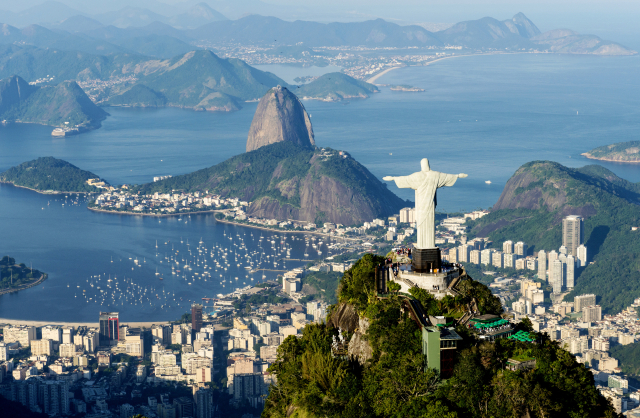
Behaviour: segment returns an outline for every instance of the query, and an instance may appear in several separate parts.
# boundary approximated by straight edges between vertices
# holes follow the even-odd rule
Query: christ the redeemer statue
[[[431,249],[436,248],[435,241],[435,208],[437,204],[436,192],[438,188],[454,185],[458,178],[466,178],[468,174],[447,174],[430,170],[428,159],[425,158],[421,160],[421,171],[412,174],[408,176],[397,177],[387,176],[382,179],[386,181],[395,181],[398,188],[411,188],[415,190],[415,215],[417,227],[417,249]]]

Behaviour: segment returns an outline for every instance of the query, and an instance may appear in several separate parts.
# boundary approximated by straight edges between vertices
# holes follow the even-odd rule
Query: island
[[[30,189],[39,193],[49,194],[66,193],[91,193],[98,192],[102,189],[110,189],[109,184],[91,172],[83,170],[65,161],[51,157],[42,157],[35,160],[23,163],[0,174],[0,182],[12,184],[16,186]]]
[[[390,90],[394,91],[409,92],[423,92],[426,90],[408,85],[392,85],[391,87],[390,85]]]
[[[308,99],[327,101],[338,101],[346,99],[363,98],[368,98],[373,93],[378,93],[379,89],[374,85],[354,78],[342,73],[334,72],[321,76],[307,84],[298,87],[293,91],[297,96],[304,100],[310,100]]]
[[[632,163],[640,163],[640,141],[631,141],[627,142],[623,142],[599,147],[581,154],[582,155],[590,159],[613,162]]]
[[[47,275],[24,264],[16,264],[16,260],[8,256],[4,256],[0,261],[0,295],[26,289],[37,285],[43,282],[47,277]]]
[[[66,81],[54,86],[36,86],[28,83],[20,77],[15,75],[0,81],[0,119],[4,125],[11,122],[20,123],[32,123],[52,126],[56,128],[51,134],[55,136],[64,136],[76,134],[100,127],[100,123],[109,114],[94,104],[75,81]]]

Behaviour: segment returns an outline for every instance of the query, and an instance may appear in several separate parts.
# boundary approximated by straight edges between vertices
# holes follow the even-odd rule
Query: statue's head
[[[430,171],[430,167],[429,162],[427,158],[423,158],[421,161],[421,170],[424,171]]]

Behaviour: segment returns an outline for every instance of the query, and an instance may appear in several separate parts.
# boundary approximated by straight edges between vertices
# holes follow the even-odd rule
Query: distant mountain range
[[[458,23],[444,30],[431,32],[418,25],[403,26],[380,19],[361,22],[327,24],[308,21],[285,21],[271,16],[251,15],[232,21],[204,3],[193,6],[188,12],[171,17],[165,17],[146,9],[128,8],[92,17],[76,14],[56,21],[53,17],[61,14],[52,10],[45,26],[32,24],[19,29],[5,22],[22,22],[11,14],[0,14],[5,21],[0,34],[0,43],[28,44],[44,48],[55,48],[103,54],[129,52],[166,58],[196,44],[215,44],[234,43],[249,45],[301,45],[307,48],[323,46],[415,47],[442,47],[449,45],[475,50],[535,50],[574,54],[627,55],[636,53],[621,45],[592,35],[581,35],[569,30],[560,29],[542,33],[522,12],[507,20],[500,21],[490,17]],[[44,9],[55,9],[54,2],[49,2]]]

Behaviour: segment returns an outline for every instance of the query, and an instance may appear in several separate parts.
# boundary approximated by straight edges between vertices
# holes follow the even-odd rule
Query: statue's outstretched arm
[[[461,173],[457,176],[460,178],[464,178],[468,177],[468,175],[463,173]]]

